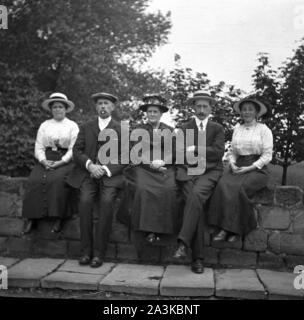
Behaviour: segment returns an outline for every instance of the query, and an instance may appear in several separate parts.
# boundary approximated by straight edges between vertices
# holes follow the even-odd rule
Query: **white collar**
[[[195,114],[194,118],[196,122],[197,127],[200,128],[200,125],[202,122],[203,126],[204,130],[205,130],[208,122],[209,116],[207,117],[203,120],[200,120]]]
[[[104,126],[104,124],[108,124],[111,120],[112,119],[110,115],[109,117],[104,119],[100,117],[98,117],[99,124],[100,123],[102,123]]]

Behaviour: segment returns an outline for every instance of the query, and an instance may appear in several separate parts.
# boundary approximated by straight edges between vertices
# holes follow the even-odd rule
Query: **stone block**
[[[266,231],[262,229],[256,229],[251,232],[245,237],[244,246],[244,250],[251,251],[258,251],[256,252],[264,251],[267,249],[267,245],[268,235]]]
[[[243,243],[241,238],[237,239],[239,240],[233,242],[223,241],[212,241],[211,244],[212,247],[220,249],[240,249],[238,250],[242,249]]]
[[[269,253],[259,253],[258,262],[258,268],[263,269],[281,270],[284,271],[285,269],[285,264],[283,259],[281,256],[273,254],[268,252]]]
[[[304,265],[304,256],[288,255],[285,258],[286,266],[287,264],[287,269],[293,272],[295,267],[300,265]]]
[[[20,236],[22,232],[24,223],[23,220],[16,218],[0,218],[0,236]]]
[[[6,247],[7,239],[6,237],[0,237],[0,252],[2,253],[7,251],[7,245]]]
[[[257,258],[257,254],[253,252],[248,252],[231,249],[224,249],[220,251],[219,260],[220,265],[224,266],[233,267],[243,267],[252,268],[256,266]]]
[[[112,230],[110,236],[110,241],[116,243],[126,243],[130,242],[129,235],[129,231],[127,227],[125,225],[118,222],[114,221],[112,225]]]
[[[35,255],[45,256],[52,257],[65,257],[67,253],[67,242],[63,240],[52,241],[50,240],[42,240],[40,239],[33,243],[33,251]]]
[[[101,282],[99,286],[99,290],[109,291],[114,292],[135,294],[150,295],[154,296],[159,294],[159,285],[165,269],[161,266],[151,266],[132,264],[120,264],[115,267]]]
[[[79,218],[74,218],[76,219],[71,219],[67,221],[66,222],[64,227],[62,231],[62,234],[65,239],[74,240],[80,240],[80,225]]]
[[[16,258],[8,257],[0,257],[0,265],[6,266],[8,268],[12,267],[14,265],[18,262],[19,262],[20,259]]]
[[[103,278],[103,276],[94,274],[76,273],[58,271],[47,276],[41,280],[41,284],[42,288],[52,289],[73,290],[79,290],[77,291],[83,290],[96,291],[98,290],[98,286],[100,282]]]
[[[289,228],[291,220],[290,219],[290,213],[288,209],[281,207],[275,206],[277,207],[262,207],[259,212],[259,225],[263,228],[268,229],[281,230],[285,230]]]
[[[302,206],[303,202],[303,192],[299,187],[295,186],[278,186],[280,187],[276,187],[274,195],[274,205],[289,208],[293,208],[295,207]]]
[[[214,275],[212,269],[206,268],[205,269],[203,274],[196,274],[192,272],[188,266],[179,266],[169,265],[166,269],[160,284],[160,295],[165,296],[204,297],[208,297],[214,295]]]
[[[118,243],[117,246],[117,258],[122,260],[129,261],[133,261],[138,259],[137,251],[134,245],[130,244],[124,244]]]
[[[60,259],[26,259],[14,265],[14,266],[9,269],[8,282],[8,288],[14,287],[27,288],[40,287],[40,280],[44,277],[52,272],[60,266],[64,261]]]
[[[296,274],[291,273],[274,271],[268,270],[259,269],[257,270],[259,277],[267,290],[270,299],[276,299],[274,300],[281,299],[304,299],[304,290],[296,290],[293,285]]]
[[[295,233],[300,234],[304,234],[304,209],[302,208],[294,210],[291,211],[292,221],[292,232]]]
[[[254,203],[256,203],[264,205],[272,205],[274,200],[274,190],[275,189],[266,187],[255,194],[252,200],[253,200]]]
[[[79,265],[78,260],[66,260],[58,269],[57,271],[67,272],[79,274],[80,273],[90,274],[101,275],[106,275],[114,268],[115,264],[113,263],[103,263],[103,265],[97,268],[92,268],[89,266],[83,266]]]
[[[21,216],[22,208],[22,200],[20,196],[18,194],[14,193],[9,193],[4,191],[0,191],[0,204],[1,202],[0,211],[0,216],[16,217],[20,217]]]
[[[256,270],[236,269],[228,269],[224,270],[215,270],[215,291],[216,297],[224,297],[244,299],[266,299],[266,293],[263,286],[260,282],[255,271]]]
[[[68,257],[71,258],[80,258],[81,254],[81,245],[80,241],[68,241],[67,245],[68,247],[67,252],[68,250]]]
[[[275,253],[284,253],[292,255],[304,255],[304,234],[294,234],[282,233],[278,233],[270,236],[268,243],[269,249]]]
[[[7,243],[7,249],[9,253],[10,254],[14,254],[23,253],[29,255],[30,255],[32,247],[32,240],[27,238],[10,238]]]

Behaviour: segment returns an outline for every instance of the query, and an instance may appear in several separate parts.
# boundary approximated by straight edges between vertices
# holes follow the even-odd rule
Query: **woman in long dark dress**
[[[243,123],[236,125],[233,134],[229,159],[230,168],[228,172],[222,176],[211,199],[208,214],[208,218],[209,224],[217,227],[221,230],[212,240],[219,241],[227,240],[230,242],[236,241],[239,237],[247,234],[257,226],[252,203],[250,199],[257,191],[267,186],[269,175],[267,164],[272,160],[273,138],[271,130],[264,124],[257,121],[257,119],[267,112],[266,106],[259,101],[248,97],[236,103],[234,106],[235,111],[240,114]]]
[[[135,172],[133,185],[135,190],[131,210],[131,223],[134,231],[140,231],[145,233],[147,241],[151,243],[160,240],[160,236],[164,234],[173,234],[176,230],[176,219],[175,215],[177,211],[177,189],[173,164],[174,158],[173,153],[166,149],[164,142],[166,138],[166,134],[171,135],[173,128],[161,122],[160,119],[163,113],[169,111],[165,104],[165,99],[158,95],[149,95],[144,98],[144,104],[139,108],[146,113],[148,122],[136,128],[141,129],[148,133],[149,139],[143,139],[142,143],[143,147],[147,152],[143,151],[140,158],[145,162],[135,167],[134,172]],[[153,150],[159,152],[159,156],[153,157]],[[157,138],[157,135],[161,134],[162,130],[165,138]],[[172,142],[168,135],[168,141]]]
[[[38,161],[31,173],[29,178],[27,191],[23,203],[22,217],[27,218],[23,233],[29,233],[32,229],[35,220],[48,217],[52,217],[55,221],[52,232],[59,232],[62,227],[62,221],[70,216],[71,212],[69,205],[70,188],[65,184],[65,178],[72,168],[72,149],[78,135],[79,129],[77,124],[66,117],[66,113],[68,113],[74,109],[74,103],[61,93],[53,93],[50,97],[42,103],[42,108],[52,113],[53,118],[43,122],[40,126],[37,135],[35,145],[35,157]]]

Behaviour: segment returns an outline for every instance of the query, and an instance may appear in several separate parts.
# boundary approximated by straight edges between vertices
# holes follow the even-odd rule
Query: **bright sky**
[[[182,58],[181,63],[182,67],[189,67],[199,72],[206,72],[213,84],[222,80],[230,84],[234,84],[241,89],[252,91],[251,78],[254,69],[257,64],[257,52],[269,52],[271,64],[276,68],[280,66],[282,62],[292,55],[292,50],[297,47],[297,43],[304,35],[304,0],[151,0],[150,10],[164,12],[171,11],[171,19],[173,24],[168,44],[158,49],[154,55],[148,63],[149,67],[169,70],[174,67],[174,56],[177,52]]]

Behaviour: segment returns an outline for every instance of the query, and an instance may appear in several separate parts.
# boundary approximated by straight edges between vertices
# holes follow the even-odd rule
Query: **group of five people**
[[[77,124],[66,117],[66,113],[73,111],[74,105],[64,94],[55,93],[42,103],[43,108],[51,112],[53,118],[42,123],[38,131],[35,147],[35,156],[38,161],[29,178],[29,185],[23,204],[23,215],[27,220],[24,232],[28,233],[37,219],[44,217],[53,217],[55,221],[52,231],[57,233],[61,230],[63,218],[68,218],[76,201],[70,201],[74,189],[78,190],[77,206],[80,222],[82,255],[79,260],[80,265],[101,266],[104,260],[111,230],[115,201],[120,191],[124,190],[125,199],[131,213],[131,225],[133,230],[142,232],[149,243],[159,242],[163,234],[177,234],[177,244],[173,259],[185,259],[190,248],[192,253],[191,270],[196,273],[204,273],[204,232],[207,225],[216,227],[218,231],[213,237],[214,241],[235,241],[257,227],[251,197],[259,190],[267,185],[269,173],[267,167],[272,158],[273,139],[270,129],[258,120],[267,110],[264,104],[252,97],[247,97],[235,103],[234,110],[240,115],[241,121],[234,129],[229,156],[229,167],[224,174],[223,159],[225,148],[225,138],[223,126],[209,119],[216,101],[209,93],[198,91],[187,102],[194,112],[193,118],[178,129],[185,138],[190,130],[193,134],[193,141],[182,144],[183,163],[176,160],[176,151],[180,146],[174,139],[173,150],[168,151],[165,141],[166,135],[170,136],[175,130],[161,121],[162,114],[168,111],[165,99],[158,94],[146,95],[140,108],[146,114],[147,122],[136,127],[148,133],[141,140],[141,149],[138,155],[141,161],[127,164],[121,162],[122,142],[122,125],[111,117],[118,99],[114,95],[102,92],[92,95],[98,117],[81,126],[79,131]],[[105,129],[116,132],[119,147],[118,161],[103,162],[98,154],[107,141],[98,138]],[[188,155],[203,155],[203,170],[199,171],[192,170],[196,164],[190,161]],[[98,205],[98,221],[94,225],[93,208],[97,199]],[[160,139],[156,139],[158,134],[162,135]],[[204,137],[203,144],[199,135]],[[134,141],[129,144],[134,147]]]

